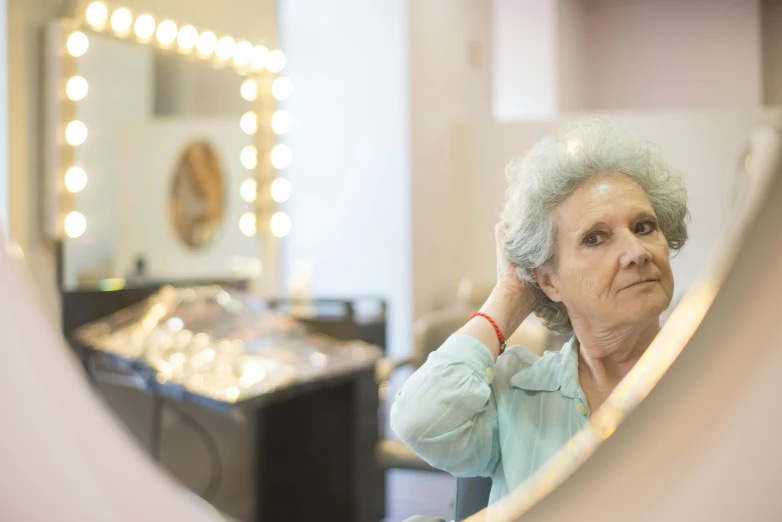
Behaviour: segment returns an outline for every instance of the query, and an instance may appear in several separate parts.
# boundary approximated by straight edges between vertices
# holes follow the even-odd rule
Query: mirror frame
[[[100,35],[151,47],[187,60],[201,61],[212,67],[231,70],[246,79],[239,94],[248,102],[249,108],[242,118],[254,118],[257,124],[253,144],[242,149],[242,164],[252,173],[244,182],[255,181],[255,198],[242,199],[248,204],[240,223],[226,225],[239,227],[245,235],[257,237],[260,242],[262,273],[250,283],[255,291],[270,295],[279,291],[279,241],[290,229],[290,218],[280,210],[278,202],[272,196],[272,184],[278,179],[285,179],[281,174],[290,162],[291,153],[287,145],[280,143],[272,125],[274,116],[287,111],[278,111],[278,100],[285,100],[290,94],[290,80],[278,75],[285,65],[285,55],[279,50],[269,51],[265,46],[227,35],[217,36],[214,32],[196,28],[186,23],[176,24],[177,36],[184,27],[195,29],[200,39],[205,34],[212,36],[214,41],[231,41],[233,49],[242,49],[241,54],[233,51],[217,58],[216,45],[208,52],[199,52],[197,45],[182,48],[175,37],[169,44],[154,31],[148,38],[141,38],[135,32],[132,24],[123,32],[111,27],[112,15],[123,8],[100,1],[78,7],[75,16],[57,19],[46,27],[45,129],[44,236],[56,242],[77,241],[89,225],[88,219],[100,219],[100,216],[83,216],[78,210],[76,194],[66,188],[65,179],[69,169],[76,166],[76,148],[84,141],[71,144],[66,136],[69,124],[82,125],[78,118],[79,101],[84,98],[70,99],[65,86],[69,79],[78,76],[79,58],[89,51],[90,35]],[[94,11],[96,3],[106,9],[104,17],[96,19]],[[125,286],[121,277],[107,284],[115,289]],[[82,49],[69,47],[69,40],[82,40]],[[81,175],[87,179],[101,174],[81,170]],[[173,24],[170,20],[161,18],[157,28],[164,23]],[[137,19],[128,11],[133,22]]]

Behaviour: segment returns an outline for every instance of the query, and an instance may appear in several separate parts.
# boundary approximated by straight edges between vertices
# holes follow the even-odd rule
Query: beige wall
[[[555,117],[559,110],[558,53],[558,33],[559,0],[492,0],[491,5],[491,37],[492,75],[491,79],[492,111],[494,119],[501,122],[516,121],[531,121]],[[571,41],[577,41],[576,35],[569,35]]]
[[[589,71],[586,62],[586,51],[584,43],[586,31],[586,11],[589,7],[589,3],[581,0],[559,0],[556,25],[557,29],[557,80],[559,95],[559,109],[561,113],[577,112],[583,110],[586,102],[585,83]]]
[[[412,149],[412,226],[413,314],[418,316],[455,297],[456,288],[452,281],[457,277],[456,270],[458,251],[454,250],[451,235],[458,232],[454,224],[458,215],[463,211],[455,197],[454,174],[450,161],[453,153],[451,135],[453,127],[459,121],[491,118],[491,3],[483,0],[428,0],[411,2],[411,51],[410,118]]]
[[[583,41],[585,61],[584,110],[696,109],[701,108],[756,107],[761,106],[760,0],[658,0],[652,1],[596,0],[588,3],[585,14]]]
[[[24,252],[27,266],[35,282],[44,307],[53,320],[59,321],[59,305],[56,286],[55,246],[41,235],[42,137],[42,32],[44,27],[58,16],[66,13],[70,2],[58,0],[9,0],[8,7],[9,96],[9,219],[12,238],[18,242]],[[277,3],[273,0],[225,0],[219,4],[206,0],[193,0],[186,2],[174,0],[129,0],[123,3],[135,12],[148,11],[160,17],[169,17],[181,23],[186,21],[198,27],[226,33],[275,46],[277,39],[276,23]]]
[[[8,54],[7,49],[8,37],[6,29],[0,37],[0,162],[0,230],[7,241],[8,237],[8,206],[9,202],[8,193],[8,79]],[[7,0],[1,0],[0,5],[0,28],[7,28]]]
[[[769,105],[782,104],[782,0],[762,0],[761,4],[762,34],[762,60],[763,82],[763,103]]]
[[[756,110],[747,111],[687,112],[616,114],[612,117],[621,125],[660,145],[669,163],[683,173],[688,191],[689,206],[692,217],[689,227],[690,241],[672,262],[676,283],[675,300],[679,297],[693,281],[705,263],[712,249],[731,222],[733,175],[742,159],[749,131],[759,124],[781,124],[782,109]],[[491,283],[495,270],[495,258],[493,228],[503,201],[506,184],[503,170],[509,160],[525,151],[541,135],[557,130],[566,120],[555,122],[506,124],[485,123],[461,125],[457,130],[454,143],[456,184],[461,192],[457,196],[461,206],[460,221],[450,228],[446,239],[458,247],[457,271]]]

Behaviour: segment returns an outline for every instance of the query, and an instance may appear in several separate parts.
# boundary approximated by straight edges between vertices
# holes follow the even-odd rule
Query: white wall
[[[559,102],[557,60],[558,34],[557,30],[558,0],[493,0],[491,4],[492,14],[491,36],[492,40],[492,74],[493,115],[496,121],[536,120],[551,118],[559,112]]]
[[[410,57],[410,119],[412,146],[412,178],[411,182],[413,267],[414,313],[416,317],[442,304],[445,299],[453,299],[456,289],[451,282],[455,276],[453,257],[456,253],[448,239],[446,231],[452,228],[460,207],[454,198],[455,185],[450,159],[452,155],[451,131],[457,122],[476,119],[481,120],[491,117],[491,4],[482,0],[428,0],[424,2],[412,2],[410,15],[411,25],[410,43],[413,50]]]
[[[594,0],[586,3],[583,41],[586,73],[583,110],[697,109],[702,108],[757,107],[761,106],[760,0],[658,0],[652,1]]]
[[[669,163],[683,173],[688,190],[689,206],[692,217],[689,227],[690,241],[672,262],[676,283],[675,299],[691,284],[731,219],[732,177],[740,161],[749,131],[758,124],[782,123],[782,109],[764,111],[759,109],[752,111],[739,111],[617,114],[613,117],[620,125],[660,145]],[[461,167],[456,174],[461,193],[457,197],[464,204],[460,222],[449,230],[450,240],[459,245],[460,255],[456,258],[460,273],[489,282],[493,280],[495,272],[495,259],[493,227],[498,218],[506,186],[504,169],[508,161],[522,153],[540,136],[558,129],[563,122],[542,122],[510,124],[467,124],[459,127],[455,136],[454,149],[457,153],[453,163]]]
[[[408,7],[406,2],[287,0],[279,2],[281,46],[289,57],[286,73],[293,83],[293,96],[284,104],[294,116],[294,127],[285,139],[293,151],[293,162],[285,173],[294,188],[290,202],[284,206],[292,219],[292,232],[282,243],[284,271],[299,259],[314,263],[313,295],[333,297],[368,295],[387,297],[390,302],[390,351],[398,355],[409,352],[411,339],[410,162],[409,42]]]

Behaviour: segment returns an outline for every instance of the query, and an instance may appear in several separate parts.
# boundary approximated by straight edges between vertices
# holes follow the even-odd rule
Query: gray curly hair
[[[659,147],[619,128],[613,121],[593,117],[575,123],[567,127],[556,137],[547,136],[539,140],[528,152],[509,164],[506,170],[509,185],[501,218],[506,227],[503,248],[508,259],[515,265],[518,276],[532,293],[532,309],[548,328],[562,333],[572,331],[572,326],[565,304],[551,301],[538,285],[533,270],[539,267],[556,268],[556,230],[553,214],[554,209],[563,201],[584,181],[607,174],[620,173],[629,177],[639,184],[646,193],[657,216],[660,227],[672,251],[678,251],[686,243],[688,214],[686,189],[681,173],[671,168],[663,158]]]

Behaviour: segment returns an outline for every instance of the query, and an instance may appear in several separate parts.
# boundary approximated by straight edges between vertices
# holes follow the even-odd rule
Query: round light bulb
[[[155,32],[156,21],[150,14],[141,14],[136,20],[134,24],[134,32],[139,39],[146,40],[150,38]]]
[[[248,178],[243,181],[240,186],[240,195],[243,200],[249,203],[255,202],[257,198],[257,184],[256,180],[252,178]]]
[[[243,99],[249,102],[255,101],[257,97],[258,91],[258,86],[256,80],[249,78],[244,81],[241,86],[240,92]]]
[[[279,170],[287,168],[290,164],[292,159],[292,153],[290,148],[283,144],[279,144],[272,149],[271,158],[272,165]]]
[[[199,36],[196,48],[197,51],[200,56],[205,58],[211,55],[215,50],[217,43],[217,39],[215,34],[210,31],[205,31]]]
[[[251,145],[248,145],[243,148],[240,154],[240,162],[245,168],[250,169],[254,169],[257,165],[258,160],[257,155],[257,148]]]
[[[88,133],[86,125],[82,122],[77,120],[72,121],[66,126],[65,135],[67,143],[73,146],[78,146],[84,143],[87,137]]]
[[[102,28],[106,23],[108,15],[108,9],[105,3],[98,1],[90,3],[85,12],[85,17],[88,24],[96,28]]]
[[[272,117],[272,121],[271,123],[272,129],[276,134],[281,135],[285,134],[291,130],[292,124],[292,119],[291,115],[288,111],[282,110],[277,110]]]
[[[180,29],[177,38],[177,44],[182,51],[190,51],[195,47],[198,41],[198,31],[191,25],[186,25]]]
[[[173,43],[176,39],[178,30],[177,26],[173,21],[169,20],[165,20],[159,24],[156,34],[156,38],[161,45],[167,46]]]
[[[276,237],[279,238],[285,237],[290,232],[292,225],[290,217],[286,214],[282,212],[277,212],[272,217],[270,221],[270,226],[272,234]]]
[[[85,98],[88,91],[88,83],[82,76],[73,76],[66,82],[66,94],[69,99],[73,101],[79,101]]]
[[[292,194],[292,188],[291,184],[287,179],[281,178],[276,178],[271,185],[271,195],[273,200],[278,203],[283,203],[289,200]]]
[[[235,42],[233,38],[229,36],[225,36],[220,38],[217,44],[215,52],[217,59],[223,61],[227,61],[233,57],[236,46]]]
[[[267,70],[273,73],[278,73],[285,67],[286,63],[286,58],[284,54],[281,50],[272,50],[268,55],[266,65]]]
[[[256,70],[262,69],[266,64],[267,59],[269,52],[267,48],[262,45],[258,45],[253,48],[250,59],[250,63],[252,68]]]
[[[66,48],[70,55],[75,57],[79,57],[85,54],[89,46],[89,41],[86,35],[81,32],[75,32],[70,34],[66,42]]]
[[[279,77],[274,80],[272,87],[272,93],[275,99],[282,101],[287,99],[291,96],[292,92],[292,83],[290,79],[286,77]]]
[[[240,231],[247,237],[251,237],[256,234],[257,226],[256,215],[252,212],[247,212],[240,217],[239,224]]]
[[[86,230],[86,219],[82,214],[76,211],[68,213],[64,221],[64,229],[67,236],[71,238],[77,238],[83,235]]]
[[[247,65],[250,61],[252,56],[253,48],[252,44],[247,41],[240,41],[236,46],[234,54],[234,62],[236,65],[241,67]]]
[[[64,184],[67,190],[72,193],[77,193],[83,190],[87,183],[87,176],[84,170],[80,167],[74,166],[67,170],[64,180]]]
[[[131,12],[125,8],[120,8],[115,10],[111,17],[111,26],[114,31],[120,34],[124,34],[128,32],[132,24],[133,18]]]
[[[240,124],[240,128],[245,134],[252,135],[256,133],[258,128],[258,124],[257,115],[253,112],[247,112],[241,117]]]

